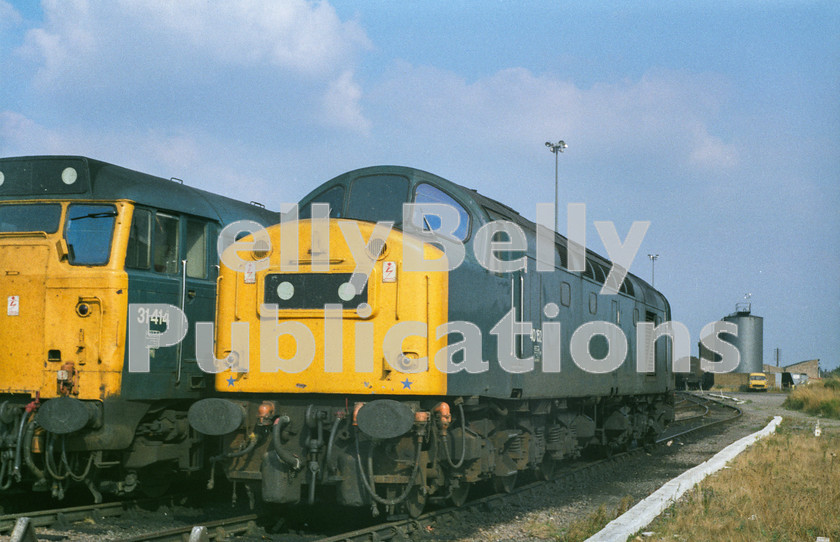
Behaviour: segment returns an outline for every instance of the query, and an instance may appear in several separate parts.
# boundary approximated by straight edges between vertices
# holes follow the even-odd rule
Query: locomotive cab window
[[[207,278],[207,224],[193,220],[187,221],[186,242],[187,276],[194,278]]]
[[[144,269],[148,269],[150,262],[151,236],[151,212],[147,210],[135,208],[128,242],[125,265],[127,268]]]
[[[312,214],[311,209],[311,203],[327,203],[330,209],[329,218],[341,218],[342,215],[345,190],[343,186],[337,185],[313,197],[311,201],[304,206],[299,212],[299,217],[301,220],[311,218]]]
[[[174,274],[178,272],[179,268],[179,252],[178,239],[179,221],[177,217],[172,216],[161,213],[156,213],[154,223],[154,258],[153,262],[154,270],[168,274]]]
[[[27,232],[35,232],[54,233],[59,229],[61,214],[61,206],[57,204],[2,204],[0,208],[0,233]]]
[[[113,205],[81,204],[71,204],[68,208],[65,229],[65,239],[67,243],[69,254],[68,260],[71,265],[104,265],[108,263],[117,211]]]
[[[425,183],[421,183],[415,188],[414,201],[417,204],[429,203],[440,204],[445,204],[457,211],[459,222],[457,227],[453,233],[454,237],[462,241],[466,240],[469,235],[470,229],[470,217],[466,209],[453,198],[439,189],[431,185]],[[441,219],[435,214],[429,213],[425,213],[421,204],[419,211],[411,218],[414,226],[425,231],[438,230],[441,225]]]
[[[374,175],[358,178],[352,183],[348,200],[346,217],[370,222],[391,221],[398,225],[402,224],[402,204],[407,201],[409,181],[406,177],[395,175]]]

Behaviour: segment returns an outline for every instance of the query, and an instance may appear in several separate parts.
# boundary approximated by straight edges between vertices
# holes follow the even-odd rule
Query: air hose
[[[283,428],[291,422],[290,418],[285,415],[278,418],[275,422],[272,432],[272,439],[275,453],[280,460],[290,466],[294,471],[298,471],[302,467],[300,458],[282,447],[281,438],[280,439]]]
[[[358,429],[355,436],[357,460],[361,479],[365,488],[373,500],[378,503],[388,506],[399,504],[405,500],[408,496],[410,491],[414,485],[414,481],[419,471],[423,439],[423,435],[418,432],[417,439],[417,447],[414,467],[404,490],[401,495],[393,499],[385,499],[376,494],[374,489],[371,485],[374,479],[372,464],[373,453],[376,443],[372,441],[368,456],[368,464],[369,474],[371,481],[369,482],[365,474],[365,470],[362,463],[359,445]]]
[[[466,424],[463,404],[458,404],[461,421],[461,455],[459,460],[456,464],[452,460],[447,434],[443,436],[443,442],[447,459],[447,461],[452,468],[460,468],[463,464],[465,458],[466,440]]]

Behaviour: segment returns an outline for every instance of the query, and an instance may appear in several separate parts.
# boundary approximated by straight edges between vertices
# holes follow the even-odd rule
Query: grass
[[[800,410],[813,415],[840,419],[840,378],[831,378],[821,381],[816,381],[804,386],[797,387],[786,399],[783,406],[793,410]]]
[[[635,499],[629,495],[621,499],[615,509],[609,510],[602,503],[597,510],[582,518],[574,521],[566,526],[559,526],[549,522],[536,523],[525,529],[527,534],[533,537],[546,540],[553,540],[557,542],[580,542],[584,541],[602,529],[611,521],[624,513],[635,504]]]
[[[729,467],[709,477],[684,496],[643,531],[653,531],[653,537],[637,537],[631,540],[660,541],[772,541],[776,542],[813,541],[819,536],[828,537],[833,541],[840,540],[840,515],[836,506],[840,501],[840,429],[824,427],[822,436],[814,437],[814,426],[795,428],[785,421],[775,434],[756,443],[731,462]]]

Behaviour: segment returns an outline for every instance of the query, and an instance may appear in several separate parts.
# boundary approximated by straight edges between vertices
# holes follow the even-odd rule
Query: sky
[[[477,190],[535,219],[536,203],[554,201],[555,157],[544,144],[564,140],[569,146],[558,158],[561,233],[565,233],[565,204],[586,204],[588,247],[606,255],[593,221],[613,221],[622,240],[635,220],[651,222],[631,271],[649,281],[653,270],[648,254],[657,254],[654,285],[669,298],[673,318],[690,328],[695,355],[701,327],[730,314],[749,293],[753,314],[764,318],[764,362],[775,363],[775,348],[780,349],[782,365],[819,357],[822,369],[840,366],[840,2],[826,1],[589,2],[488,0],[417,1],[193,0],[164,1],[0,0],[0,156],[78,153],[240,199],[260,201],[274,209],[296,201],[324,181],[355,168],[385,164],[414,166]]]

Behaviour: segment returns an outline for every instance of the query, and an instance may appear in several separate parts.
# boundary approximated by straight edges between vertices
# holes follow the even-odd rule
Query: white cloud
[[[293,116],[324,119],[327,124],[364,132],[371,126],[360,110],[361,89],[351,74],[359,53],[372,47],[362,27],[354,21],[342,21],[329,3],[303,0],[240,0],[229,2],[211,2],[204,0],[153,1],[116,0],[110,3],[85,0],[43,0],[44,22],[28,32],[18,52],[35,65],[34,88],[45,98],[61,105],[60,112],[72,111],[92,119],[100,116],[109,120],[137,118],[152,127],[158,122],[192,123],[203,119],[246,124],[272,118],[288,127]]]
[[[152,131],[141,137],[136,137],[136,147],[134,152],[140,155],[147,156],[158,162],[167,166],[174,171],[191,171],[189,170],[202,160],[200,145],[194,138],[185,134],[162,134]]]
[[[68,154],[68,141],[54,132],[19,113],[11,111],[0,111],[0,156],[51,154]]]
[[[3,0],[0,0],[0,29],[14,26],[21,23],[22,18],[18,11],[10,4]]]
[[[726,168],[738,164],[738,155],[736,148],[710,132],[726,95],[726,86],[712,76],[665,72],[650,73],[638,80],[580,88],[571,83],[552,76],[535,74],[524,68],[507,69],[471,82],[451,72],[429,67],[416,67],[400,62],[393,68],[371,98],[396,123],[395,130],[462,141],[467,140],[508,148],[520,146],[533,146],[536,137],[563,137],[575,148],[575,153],[608,159],[620,156],[659,157],[681,166]]]
[[[153,130],[143,134],[131,133],[90,132],[71,126],[62,127],[61,133],[19,113],[11,111],[1,111],[0,116],[0,156],[47,155],[57,154],[68,155],[80,155],[102,160],[128,167],[141,167],[136,163],[127,163],[126,160],[145,160],[147,164],[161,166],[164,171],[187,171],[201,160],[199,146],[192,137],[181,134],[162,134]]]
[[[325,2],[310,3],[304,0],[241,0],[234,2],[209,2],[204,0],[148,1],[119,0],[111,2],[90,2],[86,0],[45,0],[43,4],[45,25],[29,32],[23,50],[41,62],[40,82],[51,83],[68,79],[93,85],[102,83],[102,79],[132,71],[153,63],[160,71],[159,76],[176,76],[178,72],[213,69],[223,66],[265,67],[311,76],[321,76],[339,71],[359,51],[371,46],[361,27],[354,21],[341,21],[332,6]]]
[[[709,169],[728,169],[735,166],[739,163],[739,158],[736,149],[731,145],[726,144],[718,138],[710,135],[704,127],[699,126],[694,134],[694,144],[689,156],[689,163]]]
[[[363,116],[359,102],[362,96],[361,88],[353,81],[353,72],[345,71],[335,80],[330,83],[323,100],[323,112],[326,123],[350,129],[368,135],[371,125],[370,121]]]

